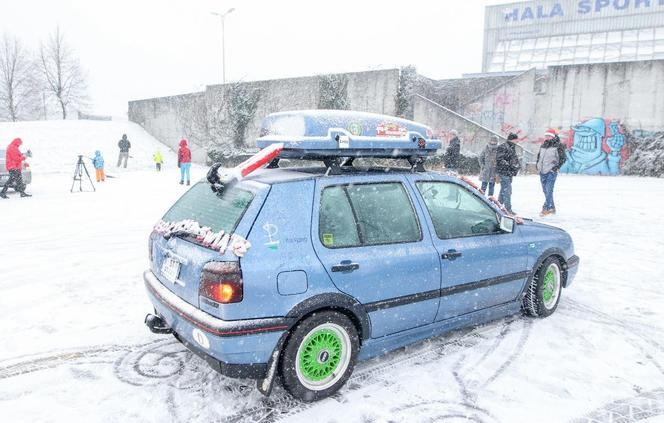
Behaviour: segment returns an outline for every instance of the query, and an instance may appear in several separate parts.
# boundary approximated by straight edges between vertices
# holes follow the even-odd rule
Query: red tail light
[[[243,287],[242,274],[238,262],[209,262],[204,267],[202,273],[202,278],[199,290],[199,294],[204,297],[223,304],[234,303],[242,301],[243,297]]]

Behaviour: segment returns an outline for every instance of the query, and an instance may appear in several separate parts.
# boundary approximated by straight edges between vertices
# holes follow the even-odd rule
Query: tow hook
[[[147,314],[144,322],[151,332],[158,334],[170,334],[174,332],[164,321],[161,317],[151,314]]]

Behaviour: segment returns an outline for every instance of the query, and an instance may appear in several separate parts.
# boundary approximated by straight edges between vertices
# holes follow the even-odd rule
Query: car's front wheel
[[[315,313],[297,325],[285,347],[281,362],[281,371],[284,387],[295,397],[306,402],[315,401],[329,396],[341,388],[351,374],[353,369],[359,347],[359,340],[356,328],[347,316],[339,313],[327,311]]]
[[[560,299],[563,281],[563,274],[560,262],[556,257],[548,257],[540,266],[532,277],[523,299],[523,308],[526,314],[535,317],[546,317],[552,314],[556,309]]]

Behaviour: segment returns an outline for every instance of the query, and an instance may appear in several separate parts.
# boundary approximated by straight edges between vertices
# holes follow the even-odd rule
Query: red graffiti
[[[502,93],[497,95],[496,95],[494,99],[494,104],[497,106],[507,106],[511,104],[512,104],[512,102],[511,95],[507,93]]]

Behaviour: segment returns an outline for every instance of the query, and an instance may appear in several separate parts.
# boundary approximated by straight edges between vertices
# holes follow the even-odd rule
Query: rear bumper
[[[175,337],[194,353],[204,359],[216,370],[229,377],[252,378],[261,378],[265,375],[268,362],[283,333],[295,323],[296,319],[280,317],[226,321],[210,315],[188,303],[167,289],[149,269],[144,274],[144,281],[148,294],[156,312],[174,333]]]

